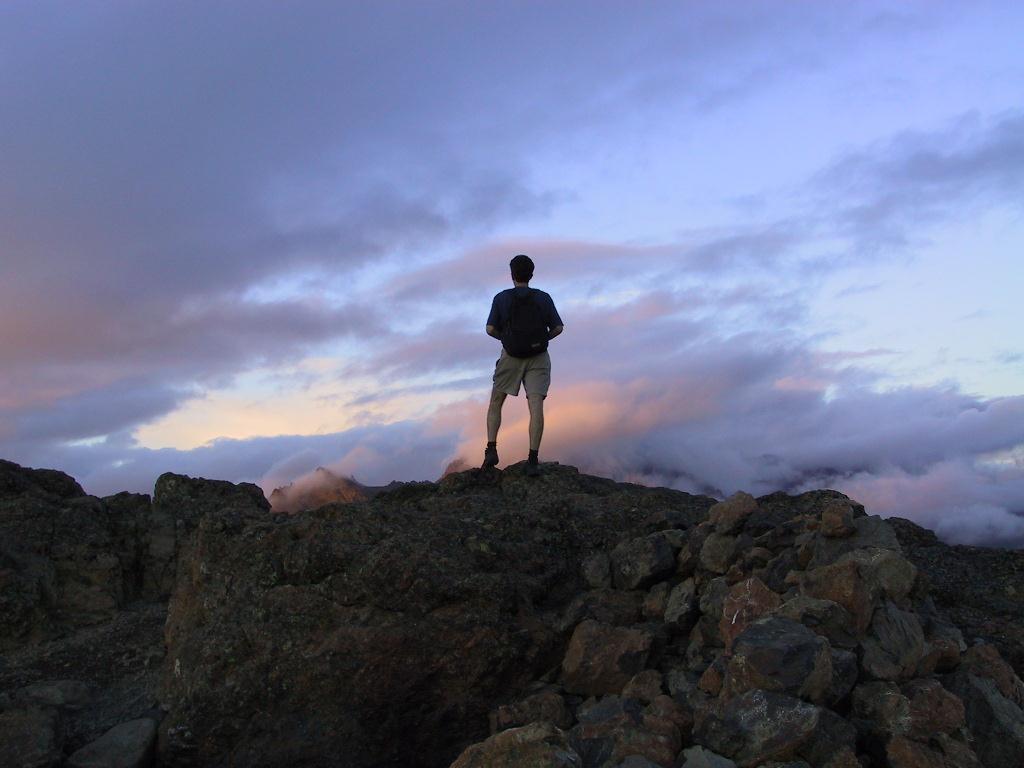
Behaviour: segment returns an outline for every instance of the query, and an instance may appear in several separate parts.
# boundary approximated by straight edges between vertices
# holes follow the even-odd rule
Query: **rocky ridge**
[[[336,766],[577,766],[581,768],[947,766],[1024,767],[1024,685],[1020,680],[1020,552],[947,547],[908,521],[883,521],[835,491],[715,499],[613,482],[551,464],[540,479],[526,478],[520,468],[452,473],[439,482],[398,485],[368,500],[288,515],[273,512],[257,487],[163,475],[150,497],[124,494],[96,500],[64,474],[0,462],[0,765]],[[958,579],[979,595],[968,611],[954,586]]]

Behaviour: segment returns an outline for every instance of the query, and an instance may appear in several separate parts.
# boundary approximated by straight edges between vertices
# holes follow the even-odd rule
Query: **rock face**
[[[587,612],[605,607],[600,598],[575,609],[580,616],[565,627],[561,615],[586,588],[580,563],[597,548],[612,553],[620,543],[659,533],[667,517],[698,523],[714,500],[613,483],[554,466],[537,482],[516,469],[451,473],[439,483],[399,487],[365,504],[339,504],[291,517],[269,514],[257,504],[238,504],[231,514],[211,510],[200,518],[169,607],[162,702],[169,712],[161,727],[160,757],[165,765],[328,765],[344,754],[346,766],[436,766],[449,764],[471,740],[487,735],[488,714],[541,677],[562,671],[568,684],[584,693],[618,690],[645,666],[654,633],[586,618]],[[655,558],[637,557],[634,562],[651,563],[658,578],[668,577],[657,551],[668,546],[668,563],[674,567],[671,545],[655,535]],[[597,660],[594,637],[618,641],[616,652]],[[567,652],[571,639],[588,653],[576,666]],[[497,739],[484,752],[509,746]],[[627,620],[641,619],[638,598],[635,612]],[[542,750],[556,749],[545,735]],[[613,608],[602,619],[620,618]]]
[[[442,481],[394,486],[371,500],[337,503],[294,514],[273,513],[257,487],[163,475],[153,496],[88,497],[68,476],[2,464],[0,476],[0,607],[14,620],[0,624],[0,766],[13,765],[310,766],[434,768],[653,768],[899,768],[915,766],[1020,768],[1024,747],[1024,686],[1011,662],[1020,654],[1012,619],[1016,554],[956,548],[951,565],[941,562],[942,546],[908,522],[886,523],[836,492],[713,499],[607,481],[551,464],[540,478],[527,478],[520,467],[449,473]],[[959,628],[953,619],[951,571],[984,584],[971,562],[996,563],[1001,593],[989,623],[976,612]]]

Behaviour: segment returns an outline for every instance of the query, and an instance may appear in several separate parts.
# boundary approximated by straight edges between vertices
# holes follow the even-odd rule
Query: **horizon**
[[[524,252],[537,264],[533,285],[552,294],[566,328],[551,344],[553,371],[541,456],[596,475],[718,496],[834,488],[864,504],[869,514],[908,517],[953,542],[1024,546],[1024,111],[1019,43],[1024,7],[1015,3],[869,2],[848,6],[782,1],[712,4],[574,2],[489,6],[441,0],[419,4],[306,3],[215,6],[12,3],[0,8],[0,260],[0,459],[69,472],[92,494],[145,490],[165,471],[279,487],[306,477],[320,466],[368,485],[439,478],[451,462],[481,463],[489,382],[500,344],[483,333],[491,297],[511,284],[507,262]],[[526,458],[526,404],[523,396],[507,400],[499,446],[504,466]]]

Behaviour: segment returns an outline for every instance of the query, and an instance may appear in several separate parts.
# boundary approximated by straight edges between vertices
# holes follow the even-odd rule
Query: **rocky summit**
[[[551,463],[539,478],[526,477],[522,467],[454,472],[437,482],[390,486],[373,497],[289,514],[273,510],[258,487],[164,474],[150,496],[129,493],[95,499],[63,473],[0,463],[0,766],[310,766],[434,768],[899,768],[1024,767],[1024,552],[947,546],[909,520],[880,520],[837,491],[714,498],[608,481]]]

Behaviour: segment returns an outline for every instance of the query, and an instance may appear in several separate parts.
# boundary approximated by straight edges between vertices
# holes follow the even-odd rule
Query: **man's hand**
[[[560,325],[550,329],[548,336],[549,340],[553,339],[562,333],[564,327]]]
[[[493,325],[486,325],[486,331],[487,335],[500,340],[501,336]]]

